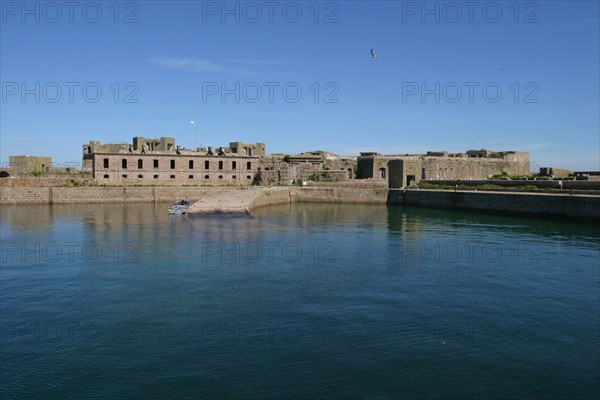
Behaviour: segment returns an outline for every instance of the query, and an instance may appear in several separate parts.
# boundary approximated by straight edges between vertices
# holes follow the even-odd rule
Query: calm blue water
[[[600,229],[592,224],[380,206],[302,204],[261,209],[255,216],[169,217],[164,204],[40,206],[1,207],[2,263],[0,274],[1,370],[1,398],[98,399],[286,398],[429,399],[596,398],[600,393]]]

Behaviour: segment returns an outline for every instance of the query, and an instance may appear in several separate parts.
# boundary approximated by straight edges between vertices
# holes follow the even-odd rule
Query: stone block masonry
[[[181,199],[187,196],[192,202],[204,197],[235,190],[233,187],[5,187],[0,189],[0,204],[61,204],[84,203],[127,203],[150,202],[172,202],[177,199]]]

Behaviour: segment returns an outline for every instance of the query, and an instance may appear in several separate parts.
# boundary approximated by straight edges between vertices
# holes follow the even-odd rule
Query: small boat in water
[[[177,201],[170,206],[168,210],[169,215],[178,215],[185,214],[190,205],[189,201],[186,199],[178,201]]]

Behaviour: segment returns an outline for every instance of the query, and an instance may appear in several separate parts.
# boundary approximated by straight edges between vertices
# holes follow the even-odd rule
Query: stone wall
[[[571,196],[563,194],[502,193],[494,192],[474,192],[470,191],[464,192],[425,190],[389,190],[388,203],[409,206],[480,211],[492,211],[498,213],[561,217],[567,217],[591,221],[600,221],[600,196]]]
[[[251,209],[277,204],[297,202],[308,202],[386,204],[482,211],[491,211],[499,213],[566,217],[591,221],[600,221],[600,196],[572,196],[561,194],[505,193],[492,192],[417,190],[404,190],[379,188],[305,187],[288,187],[268,192],[255,199],[250,205]],[[193,202],[203,197],[236,189],[225,187],[88,187],[83,188],[47,187],[13,187],[0,189],[0,204],[55,204],[78,203],[170,202],[187,196]]]
[[[585,190],[600,190],[600,181],[561,180],[563,181],[553,180],[480,180],[426,180],[427,183],[443,185],[449,185],[453,186],[458,185],[472,186],[491,185],[495,185],[505,187],[516,187],[529,185],[539,187],[537,188],[557,189],[561,189],[561,181],[562,183],[562,189]]]
[[[203,197],[233,189],[229,187],[11,187],[0,190],[0,204],[56,204],[79,203],[119,203],[126,202],[130,203],[143,202],[172,202],[177,199],[181,199],[187,196],[192,201],[196,201]]]
[[[272,205],[300,202],[341,203],[370,204],[385,204],[387,200],[387,196],[388,190],[384,188],[360,188],[322,187],[291,187],[286,190],[280,190],[268,192],[262,194],[253,200],[249,207],[250,210]]]
[[[223,185],[232,184],[247,185],[253,182],[257,166],[258,158],[236,156],[212,156],[165,154],[111,154],[93,153],[92,158],[92,170],[93,178],[100,184],[158,184],[195,185],[200,184]]]

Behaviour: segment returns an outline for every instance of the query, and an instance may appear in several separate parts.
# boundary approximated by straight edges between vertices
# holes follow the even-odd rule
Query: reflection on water
[[[450,391],[461,398],[484,397],[508,398],[515,397],[593,397],[597,384],[599,305],[598,226],[549,220],[374,205],[295,204],[258,209],[253,216],[167,216],[168,204],[10,206],[1,208],[2,264],[0,271],[0,314],[2,321],[2,397],[58,398],[111,397],[123,396],[135,398],[230,397],[367,397],[376,392],[387,398],[422,397],[422,387],[431,388],[427,398],[445,398]],[[397,381],[402,375],[411,385]]]

